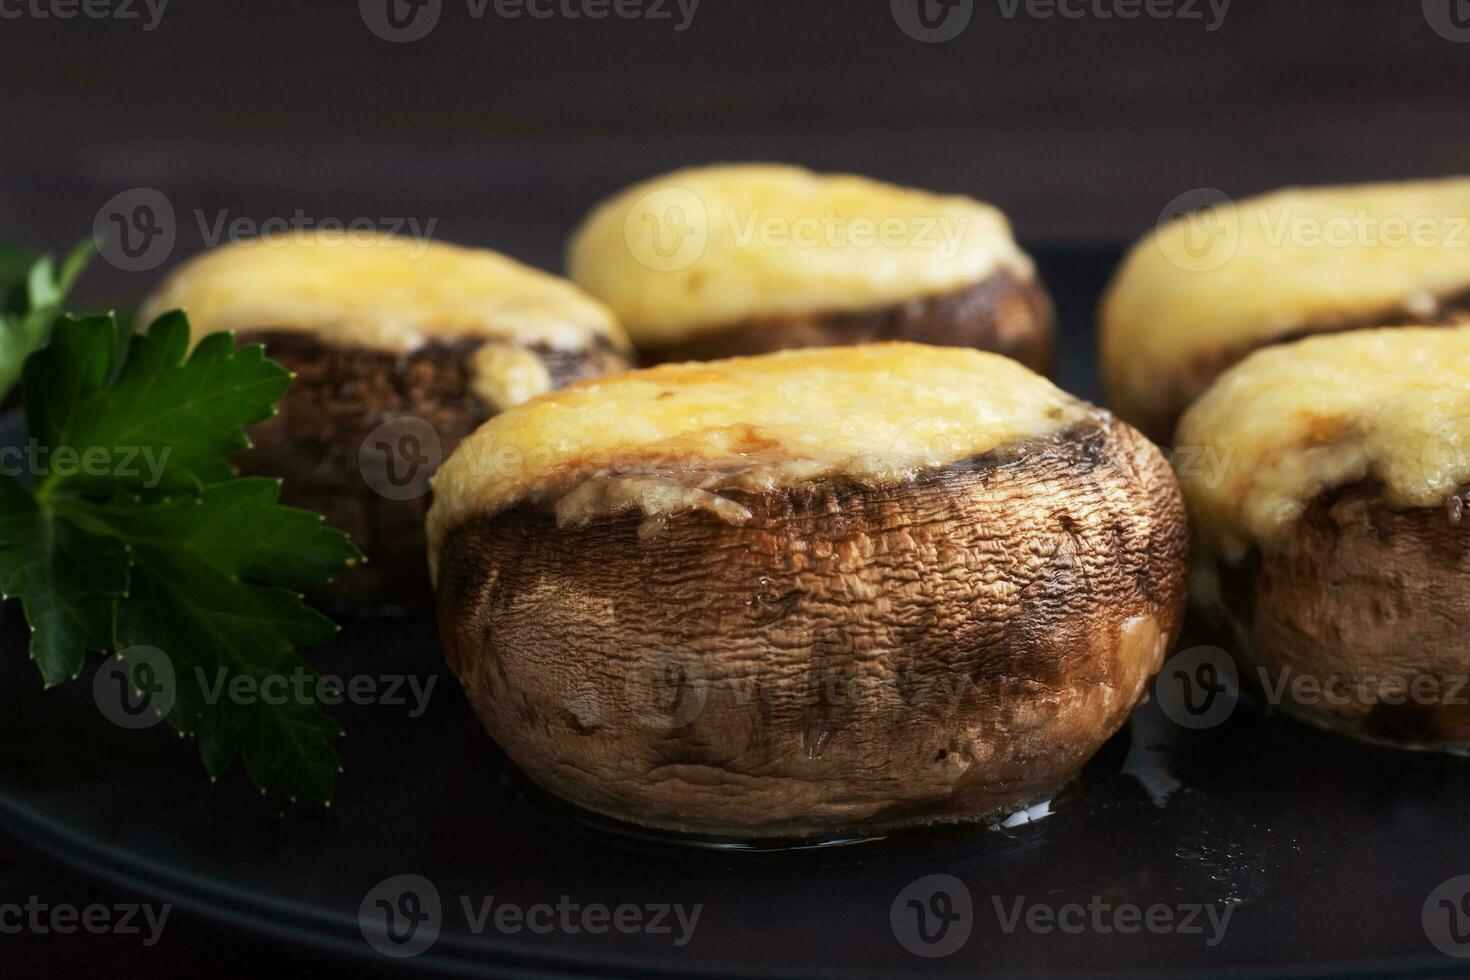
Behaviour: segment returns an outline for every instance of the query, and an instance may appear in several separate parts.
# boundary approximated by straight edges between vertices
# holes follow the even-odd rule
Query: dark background
[[[163,190],[179,213],[177,260],[200,246],[196,210],[258,220],[273,216],[435,219],[439,237],[496,247],[543,265],[559,265],[563,237],[590,203],[626,182],[680,165],[726,159],[783,159],[977,195],[1006,209],[1026,243],[1114,243],[1135,237],[1176,194],[1204,185],[1238,195],[1295,183],[1434,175],[1462,172],[1470,145],[1470,44],[1452,43],[1432,30],[1419,0],[1234,0],[1221,27],[1210,33],[1206,19],[1041,19],[1004,16],[1000,0],[976,0],[968,29],[949,43],[923,44],[900,32],[886,0],[703,0],[684,32],[670,20],[472,19],[463,0],[446,0],[437,28],[417,43],[390,44],[369,33],[355,0],[172,0],[156,30],[145,33],[141,21],[0,19],[0,104],[9,138],[0,146],[0,226],[54,248],[86,235],[99,208],[114,194],[139,185]],[[95,287],[146,291],[156,274],[139,274]]]
[[[368,31],[355,0],[174,0],[151,33],[138,21],[39,18],[26,11],[37,0],[6,0],[0,29],[0,234],[56,249],[87,236],[100,207],[117,193],[144,186],[162,191],[176,208],[178,246],[159,270],[126,273],[99,262],[86,287],[93,296],[125,301],[147,290],[163,270],[201,246],[200,219],[289,217],[435,220],[436,236],[500,249],[554,269],[564,237],[589,204],[626,182],[676,166],[725,159],[776,159],[851,171],[989,199],[1007,211],[1029,245],[1122,244],[1152,224],[1173,196],[1203,186],[1239,195],[1288,184],[1461,173],[1470,150],[1470,47],[1436,34],[1419,0],[1235,0],[1218,31],[1197,20],[1004,16],[997,0],[976,0],[969,28],[946,44],[922,44],[900,31],[885,0],[702,0],[687,31],[666,20],[472,19],[463,0],[446,0],[438,27],[422,41],[391,45]],[[321,972],[322,966],[291,951],[262,948],[176,914],[157,950],[121,938],[0,937],[0,972],[22,976],[69,972],[164,976]],[[0,847],[0,900],[119,901],[128,898]]]

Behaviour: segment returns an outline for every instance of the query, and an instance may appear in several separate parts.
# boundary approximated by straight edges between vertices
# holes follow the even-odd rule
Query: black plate
[[[1455,973],[1470,962],[1443,955],[1433,940],[1470,956],[1470,939],[1456,946],[1460,891],[1435,889],[1470,869],[1464,814],[1470,813],[1470,770],[1462,760],[1361,746],[1267,715],[1243,701],[1217,726],[1196,731],[1172,724],[1154,700],[1109,744],[1049,818],[1004,832],[973,829],[910,833],[868,844],[767,853],[669,844],[599,826],[525,788],[483,734],[442,662],[431,622],[388,617],[350,621],[338,643],[312,658],[324,673],[381,679],[407,675],[434,687],[421,717],[396,704],[345,705],[335,710],[350,735],[341,745],[346,771],[335,807],[289,806],[258,796],[239,772],[211,787],[190,744],[159,728],[127,733],[106,720],[92,699],[92,674],[47,694],[23,656],[24,628],[12,607],[0,630],[0,825],[18,841],[60,862],[280,940],[335,950],[345,957],[380,957],[361,932],[359,913],[371,891],[393,876],[417,875],[431,883],[442,903],[437,940],[403,965],[468,973],[1027,976],[1096,971],[1149,977]],[[671,933],[503,932],[471,929],[459,897],[529,908],[539,903],[640,907],[678,904],[702,909],[687,944],[671,915]],[[1043,252],[1043,272],[1057,286],[1064,327],[1061,383],[1095,398],[1090,312],[1116,251]],[[1202,929],[1124,932],[1123,906],[1134,906]],[[1026,918],[1061,913],[1067,928],[1028,928]],[[1220,938],[1198,907],[1231,914]],[[957,920],[941,933],[937,913],[969,910],[969,921]],[[917,937],[918,908],[926,910],[933,945]],[[1019,901],[1024,917],[1006,931]],[[1210,641],[1195,631],[1182,646]],[[426,923],[411,944],[431,937]]]

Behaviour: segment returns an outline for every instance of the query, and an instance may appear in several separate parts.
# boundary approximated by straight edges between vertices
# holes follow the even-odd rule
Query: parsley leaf
[[[13,246],[0,249],[0,287],[5,293],[0,312],[0,400],[4,399],[18,379],[27,356],[46,342],[47,336],[59,314],[62,303],[92,257],[92,245],[89,241],[71,251],[58,270],[50,256],[38,260],[23,277],[15,277],[21,263],[28,261],[24,251]]]
[[[58,332],[58,341],[26,363],[24,387],[31,434],[43,445],[58,447],[127,447],[164,467],[156,479],[162,489],[187,489],[230,478],[235,473],[227,457],[249,446],[242,427],[269,418],[289,384],[290,374],[267,358],[259,345],[236,352],[232,334],[210,334],[189,354],[189,324],[183,312],[160,316],[147,333],[133,337],[126,359],[112,380],[111,318],[76,321]]]
[[[32,633],[30,652],[49,688],[80,672],[86,649],[103,650],[111,644],[111,614],[114,602],[125,595],[128,585],[128,558],[125,546],[114,538],[91,533],[44,508],[10,479],[0,479],[0,595],[21,597]]]
[[[87,651],[149,647],[163,652],[174,674],[167,719],[180,733],[197,735],[206,770],[218,778],[238,756],[256,785],[329,802],[340,766],[333,744],[342,732],[316,701],[317,678],[296,650],[329,641],[337,627],[301,598],[362,557],[343,534],[325,526],[317,515],[279,505],[279,480],[235,477],[228,456],[248,446],[245,426],[269,418],[290,377],[256,345],[236,351],[232,335],[208,335],[190,353],[188,321],[181,312],[162,316],[119,357],[114,317],[58,320],[50,345],[27,358],[23,373],[33,486],[0,477],[0,592],[20,599],[32,631],[31,653],[49,686],[78,674]],[[244,679],[248,697],[230,693]]]

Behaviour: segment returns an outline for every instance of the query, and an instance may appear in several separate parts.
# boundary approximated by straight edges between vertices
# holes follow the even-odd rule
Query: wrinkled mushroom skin
[[[1202,351],[1191,358],[1182,358],[1172,372],[1159,375],[1152,390],[1144,392],[1130,392],[1110,383],[1110,405],[1145,434],[1162,445],[1172,445],[1178,422],[1184,413],[1221,375],[1255,351],[1268,346],[1290,343],[1311,336],[1386,327],[1451,326],[1470,323],[1470,291],[1440,300],[1431,315],[1418,315],[1403,309],[1377,315],[1319,320],[1287,329],[1272,337],[1248,345]]]
[[[870,310],[761,317],[711,331],[699,331],[679,341],[639,344],[639,354],[646,364],[702,360],[767,353],[790,348],[835,346],[901,340],[944,346],[968,347],[1003,354],[1046,376],[1052,367],[1054,342],[1054,314],[1051,300],[1038,278],[1020,278],[1002,269],[974,286]]]
[[[452,530],[440,555],[439,616],[448,659],[488,731],[533,781],[583,808],[653,828],[739,838],[798,837],[949,821],[984,821],[1048,799],[1072,778],[1138,704],[1180,624],[1186,593],[1186,521],[1175,478],[1158,450],[1132,429],[1111,419],[963,462],[902,485],[872,486],[837,478],[759,494],[730,492],[755,515],[741,527],[695,511],[669,517],[657,535],[640,537],[641,514],[563,530],[544,512],[525,505]]]
[[[250,430],[253,447],[236,459],[244,473],[283,478],[282,502],[320,513],[329,525],[348,533],[369,561],[341,577],[326,590],[328,596],[363,604],[427,605],[433,601],[425,559],[424,521],[429,502],[428,481],[435,468],[460,441],[493,413],[472,391],[471,356],[485,341],[433,342],[407,354],[327,345],[303,332],[261,331],[241,333],[239,343],[264,343],[268,356],[296,375],[275,416]],[[608,346],[573,352],[534,347],[555,386],[629,367],[622,354]],[[363,473],[362,453],[377,455],[408,488],[393,499],[378,492]],[[426,421],[438,438],[438,451],[419,438],[419,429],[380,432],[385,446],[365,446],[371,434],[387,421],[405,416]],[[396,444],[405,434],[413,441]]]
[[[1224,611],[1254,661],[1251,680],[1266,694],[1293,715],[1319,726],[1371,740],[1470,753],[1470,650],[1466,641],[1470,610],[1470,526],[1458,522],[1455,500],[1446,508],[1391,509],[1381,501],[1376,487],[1358,486],[1318,498],[1267,555],[1255,550],[1238,566],[1219,569]],[[1421,688],[1416,696],[1411,687],[1417,678]]]

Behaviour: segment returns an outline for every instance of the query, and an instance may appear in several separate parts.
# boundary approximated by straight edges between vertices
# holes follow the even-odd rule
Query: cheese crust
[[[723,489],[763,490],[841,476],[872,484],[894,483],[1017,442],[1050,434],[1103,414],[1006,357],[972,350],[895,343],[842,348],[805,349],[705,363],[676,364],[585,381],[543,396],[494,417],[462,443],[434,478],[435,502],[428,519],[432,566],[447,533],[468,522],[524,504],[553,509],[562,527],[576,527],[631,510],[651,518],[650,534],[667,515],[698,508],[736,525],[750,516],[742,506],[719,495]]]
[[[140,309],[139,322],[145,324],[164,312],[182,307],[189,315],[196,337],[220,331],[297,331],[315,334],[326,344],[399,352],[413,351],[432,341],[474,339],[563,350],[580,350],[601,343],[623,351],[630,346],[611,311],[566,281],[489,250],[375,234],[311,233],[250,240],[207,251],[174,271]]]
[[[1470,326],[1437,328],[1397,327],[1314,337],[1257,351],[1221,377],[1180,420],[1175,462],[1197,535],[1227,561],[1238,561],[1252,545],[1268,551],[1319,494],[1363,481],[1381,485],[1383,501],[1396,509],[1446,506],[1470,480],[1470,330]]]
[[[1015,245],[1007,219],[996,208],[964,196],[947,196],[891,185],[859,176],[820,174],[798,167],[768,164],[741,164],[689,168],[660,176],[626,189],[593,210],[570,241],[568,262],[571,279],[612,307],[638,343],[668,342],[762,317],[871,309],[972,286],[1002,267],[1023,280],[1035,277],[1030,259]]]
[[[1417,182],[1288,189],[1171,222],[1135,244],[1104,299],[1101,314],[1103,372],[1114,408],[1131,421],[1149,416],[1163,379],[1291,335],[1364,323],[1432,321],[1441,302],[1470,290],[1470,177]]]

